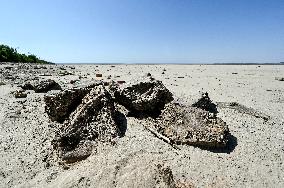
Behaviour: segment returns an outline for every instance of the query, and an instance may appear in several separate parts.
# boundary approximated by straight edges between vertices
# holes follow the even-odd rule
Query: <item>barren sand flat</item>
[[[278,65],[135,65],[37,65],[0,64],[0,72],[0,106],[0,187],[155,187],[172,187],[165,180],[167,169],[171,170],[173,178],[176,182],[193,187],[284,187],[284,82],[274,78],[284,77],[284,66]],[[126,121],[126,128],[125,135],[117,139],[115,144],[99,144],[89,157],[84,160],[66,165],[59,164],[57,160],[51,157],[52,141],[61,124],[51,121],[45,111],[44,93],[36,93],[32,90],[26,90],[27,98],[15,98],[12,92],[20,89],[18,86],[30,81],[53,79],[64,89],[91,83],[97,80],[109,80],[129,82],[134,79],[138,79],[148,73],[164,84],[176,100],[189,104],[199,98],[203,92],[208,92],[211,99],[217,105],[218,115],[228,125],[231,135],[227,149],[210,150],[186,145],[179,145],[180,150],[173,147],[155,136],[142,125],[145,120],[129,117],[125,113]],[[103,74],[100,78],[97,74]],[[156,180],[162,180],[158,184]]]

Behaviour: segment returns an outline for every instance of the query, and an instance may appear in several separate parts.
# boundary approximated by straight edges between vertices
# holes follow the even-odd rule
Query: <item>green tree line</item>
[[[46,64],[51,63],[44,60],[39,59],[36,55],[30,54],[29,55],[23,54],[18,53],[16,48],[9,47],[8,45],[0,44],[0,62],[8,62],[25,63],[31,63]]]

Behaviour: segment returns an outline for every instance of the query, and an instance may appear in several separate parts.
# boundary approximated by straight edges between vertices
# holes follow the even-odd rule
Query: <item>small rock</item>
[[[78,80],[72,80],[71,79],[70,84],[75,84]]]
[[[47,73],[43,73],[43,74],[38,75],[40,76],[53,76],[51,74]]]
[[[62,89],[60,85],[53,80],[49,79],[48,80],[42,81],[38,84],[34,86],[34,91],[37,93],[45,93],[51,90],[60,90]]]
[[[109,86],[110,84],[110,82],[103,82],[104,87],[105,86]]]
[[[119,84],[122,84],[127,83],[125,81],[121,80],[116,82]]]
[[[74,73],[66,71],[61,71],[57,74],[60,76],[74,75]]]
[[[284,77],[279,77],[281,78],[277,77],[279,78],[275,78],[275,80],[282,81],[284,81]]]
[[[60,70],[65,70],[67,69],[63,67],[59,67]]]
[[[7,67],[3,67],[8,70],[12,70],[14,68],[11,66],[5,66]]]
[[[216,114],[218,113],[217,109],[217,105],[213,103],[209,97],[207,92],[206,92],[204,93],[203,93],[200,99],[197,99],[199,100],[191,105],[194,107],[196,107],[207,111],[212,113]]]
[[[16,78],[11,75],[8,75],[4,77],[5,79],[14,81],[15,79]]]
[[[15,98],[26,98],[27,96],[26,92],[25,94],[24,91],[16,91],[14,94]]]
[[[42,67],[36,66],[34,66],[34,69],[40,69]]]

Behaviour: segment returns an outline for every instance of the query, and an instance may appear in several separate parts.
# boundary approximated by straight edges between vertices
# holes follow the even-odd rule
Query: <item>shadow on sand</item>
[[[228,142],[225,148],[219,148],[215,149],[209,148],[200,148],[203,149],[208,150],[208,151],[216,153],[225,153],[229,154],[234,151],[234,150],[238,144],[237,142],[237,138],[231,134],[230,133],[228,140]]]
[[[115,119],[117,124],[120,131],[120,137],[126,136],[125,135],[125,134],[127,130],[127,120],[126,116],[122,113],[118,111],[117,113],[116,111],[115,117],[116,115]]]

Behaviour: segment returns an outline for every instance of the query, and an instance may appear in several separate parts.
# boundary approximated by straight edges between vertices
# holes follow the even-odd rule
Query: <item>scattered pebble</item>
[[[282,81],[284,81],[284,77],[276,77],[275,80]]]
[[[122,84],[127,83],[125,81],[121,80],[116,82],[119,84]]]
[[[27,96],[26,92],[25,94],[24,91],[20,90],[22,91],[16,91],[14,94],[15,98],[26,98]]]
[[[75,84],[78,80],[72,80],[71,79],[70,84]]]

